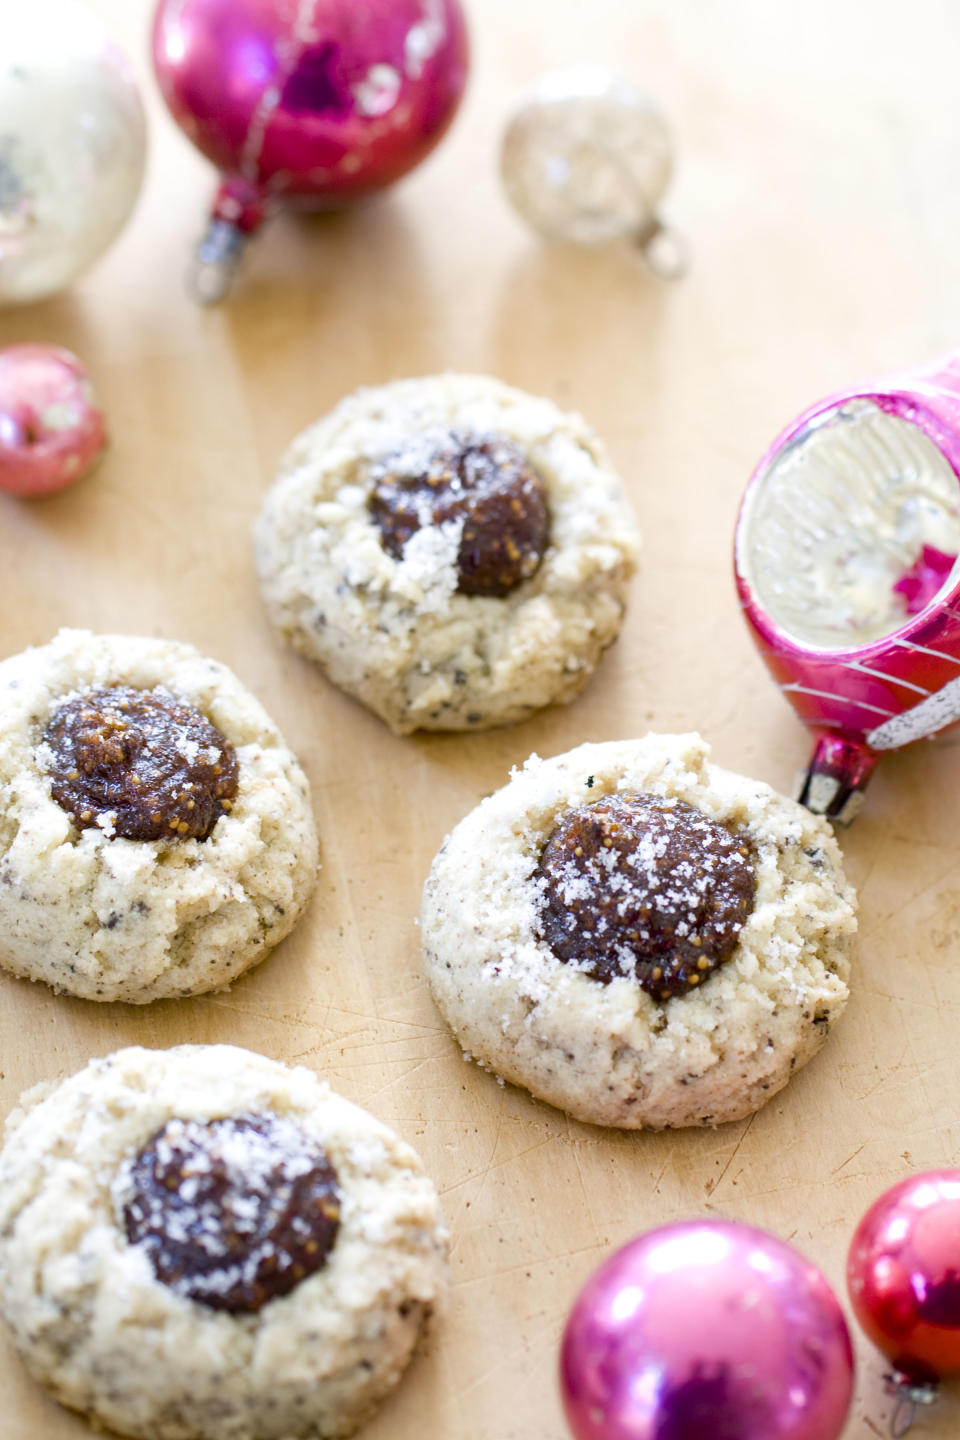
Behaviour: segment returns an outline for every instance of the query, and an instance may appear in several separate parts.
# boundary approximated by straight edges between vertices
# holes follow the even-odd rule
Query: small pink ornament
[[[912,1421],[916,1404],[935,1400],[940,1377],[960,1373],[960,1170],[941,1170],[914,1175],[885,1191],[861,1220],[850,1247],[847,1272],[849,1292],[856,1317],[868,1337],[895,1366],[888,1387],[899,1399],[891,1433],[903,1436]]]
[[[155,16],[153,54],[160,87],[173,116],[191,140],[224,174],[207,234],[199,247],[194,287],[199,299],[216,302],[225,294],[246,239],[272,211],[284,204],[333,209],[387,186],[418,164],[441,138],[457,109],[467,77],[468,49],[465,23],[458,0],[265,0],[160,0]]]
[[[852,818],[877,759],[886,752],[933,735],[960,719],[960,355],[956,354],[930,368],[844,391],[808,409],[774,441],[754,473],[741,506],[736,535],[736,576],[741,602],[765,663],[799,716],[819,737],[800,799],[812,810],[845,822]]]
[[[103,414],[96,406],[86,370],[71,352],[54,346],[23,344],[0,350],[0,490],[19,496],[38,496],[60,490],[83,476],[99,458],[107,442]]]
[[[823,1276],[794,1250],[766,1232],[736,1223],[704,1220],[669,1225],[643,1235],[614,1254],[591,1278],[578,1297],[567,1323],[561,1349],[560,1382],[567,1420],[576,1440],[821,1440],[837,1440],[845,1422],[852,1393],[853,1361],[850,1339],[840,1306]]]

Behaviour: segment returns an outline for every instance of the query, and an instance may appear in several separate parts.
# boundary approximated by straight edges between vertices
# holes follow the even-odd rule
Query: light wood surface
[[[456,127],[428,164],[386,198],[346,216],[277,220],[254,244],[237,294],[220,310],[202,312],[185,295],[181,279],[214,179],[161,109],[146,59],[147,0],[94,0],[136,65],[151,114],[149,180],[132,225],[87,279],[55,301],[0,315],[0,340],[65,343],[88,361],[110,419],[114,445],[97,474],[60,497],[35,505],[0,498],[0,654],[46,640],[61,623],[186,639],[233,667],[271,709],[310,774],[324,854],[318,895],[295,935],[229,993],[142,1009],[75,1002],[0,975],[0,1110],[37,1079],[64,1075],[121,1044],[229,1041],[312,1066],[415,1143],[440,1188],[454,1238],[452,1300],[432,1342],[363,1440],[563,1440],[554,1376],[558,1334],[577,1287],[612,1248],[653,1224],[704,1213],[745,1219],[795,1242],[840,1288],[851,1229],[875,1195],[912,1169],[957,1164],[960,1153],[960,847],[954,817],[960,770],[958,734],[884,761],[843,847],[863,905],[854,998],[823,1054],[754,1119],[713,1131],[624,1136],[576,1124],[466,1064],[433,1007],[420,971],[415,921],[423,879],[444,833],[526,755],[655,729],[703,731],[718,761],[789,790],[811,744],[756,658],[735,601],[729,558],[736,504],[751,467],[773,434],[808,402],[856,378],[936,356],[960,339],[960,113],[956,85],[960,14],[950,0],[780,0],[591,0],[473,0],[474,79]],[[275,641],[261,611],[250,558],[249,526],[287,439],[356,385],[446,369],[486,371],[584,412],[605,438],[629,486],[646,536],[643,568],[621,640],[580,702],[484,736],[400,740]],[[674,119],[681,156],[667,211],[692,242],[693,272],[674,288],[653,281],[628,253],[579,254],[548,250],[510,214],[495,175],[498,135],[515,91],[541,71],[579,58],[615,64],[648,85]],[[3,1342],[0,1352],[2,1440],[80,1440],[89,1431],[34,1389]],[[858,1396],[845,1440],[887,1433],[880,1363],[859,1340]],[[932,1440],[960,1433],[960,1386],[953,1387],[917,1433]]]

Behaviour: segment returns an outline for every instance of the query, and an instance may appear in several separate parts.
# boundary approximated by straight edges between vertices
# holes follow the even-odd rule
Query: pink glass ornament
[[[37,496],[54,492],[82,477],[99,458],[106,444],[105,418],[96,405],[87,373],[77,358],[67,350],[52,346],[23,344],[0,351],[0,490],[19,496]]]
[[[927,368],[839,393],[809,408],[775,440],[754,473],[741,506],[736,535],[736,578],[742,605],[767,668],[817,740],[801,799],[812,810],[845,821],[853,816],[877,759],[885,752],[934,735],[960,718],[960,353]]]
[[[670,1225],[643,1235],[614,1254],[583,1287],[567,1323],[561,1348],[560,1383],[567,1419],[576,1440],[812,1440],[836,1440],[844,1425],[852,1394],[853,1360],[850,1339],[840,1306],[821,1273],[787,1245],[763,1231],[732,1222],[705,1220]]]
[[[223,174],[207,233],[198,250],[197,298],[218,301],[225,293],[247,237],[280,205],[295,204],[318,208],[335,208],[387,186],[418,164],[441,138],[458,107],[468,72],[468,42],[459,0],[252,0],[159,0],[154,23],[153,56],[161,91],[178,125]]]
[[[850,1246],[847,1273],[849,1291],[856,1318],[869,1338],[895,1366],[889,1385],[901,1401],[894,1419],[893,1434],[902,1435],[910,1425],[915,1404],[933,1401],[940,1377],[960,1373],[960,1170],[940,1170],[913,1175],[885,1192],[862,1218]]]

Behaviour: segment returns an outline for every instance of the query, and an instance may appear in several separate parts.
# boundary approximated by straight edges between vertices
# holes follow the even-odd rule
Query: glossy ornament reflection
[[[87,372],[73,353],[55,346],[23,344],[0,350],[0,491],[19,496],[40,496],[60,490],[86,475],[100,457],[107,443],[104,415],[97,406]]]
[[[566,1416],[575,1440],[744,1440],[837,1440],[845,1422],[852,1392],[853,1362],[849,1334],[837,1299],[819,1271],[783,1242],[760,1230],[731,1222],[704,1220],[670,1225],[643,1235],[614,1254],[585,1285],[572,1309],[561,1345],[560,1380]]]
[[[160,0],[154,22],[153,59],[164,99],[185,134],[223,174],[207,232],[199,247],[192,285],[198,299],[215,302],[225,294],[247,239],[274,210],[285,205],[318,208],[338,208],[391,184],[425,158],[445,132],[459,104],[468,71],[467,35],[459,0],[365,0],[361,6],[331,0]]]
[[[869,1338],[892,1363],[891,1389],[899,1397],[892,1433],[905,1434],[918,1403],[930,1403],[936,1396],[940,1377],[960,1373],[960,1170],[940,1170],[913,1175],[885,1192],[862,1218],[850,1246],[847,1275],[851,1302],[857,1319]]]
[[[674,162],[672,134],[662,113],[633,82],[600,66],[581,66],[544,75],[520,103],[503,134],[501,174],[507,196],[517,212],[547,240],[592,248],[626,239],[640,248],[651,267],[665,278],[678,278],[687,268],[686,244],[662,220],[657,210],[670,182]]]
[[[141,102],[129,66],[99,20],[75,0],[32,0],[20,5],[11,0],[0,8],[0,305],[36,301],[62,290],[85,272],[114,240],[130,216],[142,182],[145,159],[145,125]]]
[[[741,603],[762,657],[782,692],[818,739],[800,799],[814,811],[842,821],[852,819],[877,760],[883,753],[935,734],[960,720],[960,356],[951,356],[932,367],[846,390],[809,408],[774,441],[753,474],[742,503],[736,530],[736,577]]]

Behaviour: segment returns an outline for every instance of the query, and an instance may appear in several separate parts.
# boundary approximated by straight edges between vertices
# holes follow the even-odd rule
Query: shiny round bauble
[[[159,0],[154,23],[153,56],[161,91],[176,121],[201,152],[222,172],[223,182],[215,203],[207,242],[209,263],[231,265],[242,242],[277,205],[293,203],[318,208],[336,208],[387,186],[418,164],[439,141],[457,110],[468,72],[466,24],[458,0],[288,0]]]
[[[507,196],[517,212],[548,240],[592,247],[627,238],[645,248],[658,242],[664,228],[656,213],[673,169],[673,146],[669,127],[659,109],[630,81],[599,66],[581,66],[544,75],[517,108],[505,131],[501,156],[501,173]]]
[[[747,484],[736,527],[735,568],[741,608],[774,681],[817,740],[800,799],[809,809],[845,824],[856,814],[876,763],[885,753],[933,736],[960,721],[960,354],[959,350],[930,364],[849,387],[809,407],[773,440]]]
[[[97,408],[87,373],[73,353],[55,346],[24,344],[0,350],[0,491],[19,496],[40,496],[60,490],[86,474],[100,456],[107,442],[103,413]]]
[[[576,1440],[816,1440],[836,1440],[845,1424],[852,1392],[853,1362],[850,1339],[840,1306],[821,1273],[790,1247],[763,1231],[732,1222],[704,1220],[669,1225],[643,1235],[614,1254],[588,1281],[571,1311],[561,1346],[560,1381],[566,1416]]]
[[[913,1175],[885,1192],[863,1217],[854,1235],[848,1257],[848,1288],[856,1318],[867,1335],[908,1381],[926,1383],[960,1371],[960,1170],[940,1170]]]
[[[127,63],[97,18],[74,0],[12,0],[0,7],[0,305],[39,300],[64,288],[91,266],[121,231],[136,201],[144,172],[145,128],[142,104]]]

